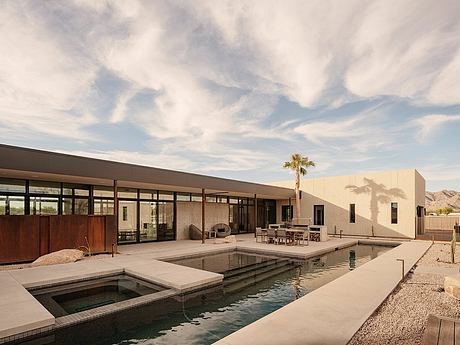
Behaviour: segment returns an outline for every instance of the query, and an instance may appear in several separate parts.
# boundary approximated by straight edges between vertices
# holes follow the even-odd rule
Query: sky
[[[427,190],[460,189],[460,0],[428,1],[288,1],[253,0],[141,1],[98,1],[94,0],[40,1],[2,0],[0,6],[0,143],[34,148],[257,182],[288,180],[293,176],[281,166],[295,152],[306,155],[317,164],[306,177],[342,175],[368,171],[415,168],[427,179]]]

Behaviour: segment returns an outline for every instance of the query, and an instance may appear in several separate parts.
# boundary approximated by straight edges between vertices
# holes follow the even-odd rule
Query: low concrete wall
[[[429,231],[432,230],[448,230],[452,231],[454,226],[456,222],[460,225],[460,216],[426,216],[425,219],[425,230]]]
[[[189,239],[189,225],[194,224],[200,228],[201,228],[201,202],[177,202],[177,240]],[[210,203],[206,203],[205,224],[206,230],[208,230],[214,225],[218,223],[223,223],[228,224],[229,218],[229,204]]]

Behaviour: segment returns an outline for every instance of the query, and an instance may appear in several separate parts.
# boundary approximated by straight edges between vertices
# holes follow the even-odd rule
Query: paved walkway
[[[258,345],[282,344],[343,345],[347,344],[354,334],[400,282],[402,275],[401,263],[395,259],[405,259],[405,275],[410,269],[429,248],[430,242],[413,241],[404,243],[341,277],[255,322],[215,343],[221,345],[241,345],[245,344]]]

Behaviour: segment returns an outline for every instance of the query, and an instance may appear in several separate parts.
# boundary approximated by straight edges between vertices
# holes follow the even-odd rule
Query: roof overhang
[[[118,186],[138,188],[169,190],[200,193],[203,187],[207,193],[221,193],[227,195],[252,196],[256,193],[258,198],[285,199],[295,196],[293,189],[202,175],[170,170],[104,160],[52,152],[5,145],[0,145],[0,176],[20,178],[100,185],[112,185],[114,180],[118,181]]]

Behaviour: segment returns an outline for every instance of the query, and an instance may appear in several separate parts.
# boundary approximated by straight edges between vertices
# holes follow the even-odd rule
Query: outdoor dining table
[[[309,232],[309,230],[307,229],[286,228],[281,228],[282,227],[278,228],[271,228],[276,231],[275,232],[276,234],[278,230],[285,230],[287,234],[291,234],[293,238],[296,233],[304,233],[305,231]],[[260,229],[262,233],[265,233],[265,235],[268,231],[268,229]],[[308,238],[307,241],[309,240]]]

